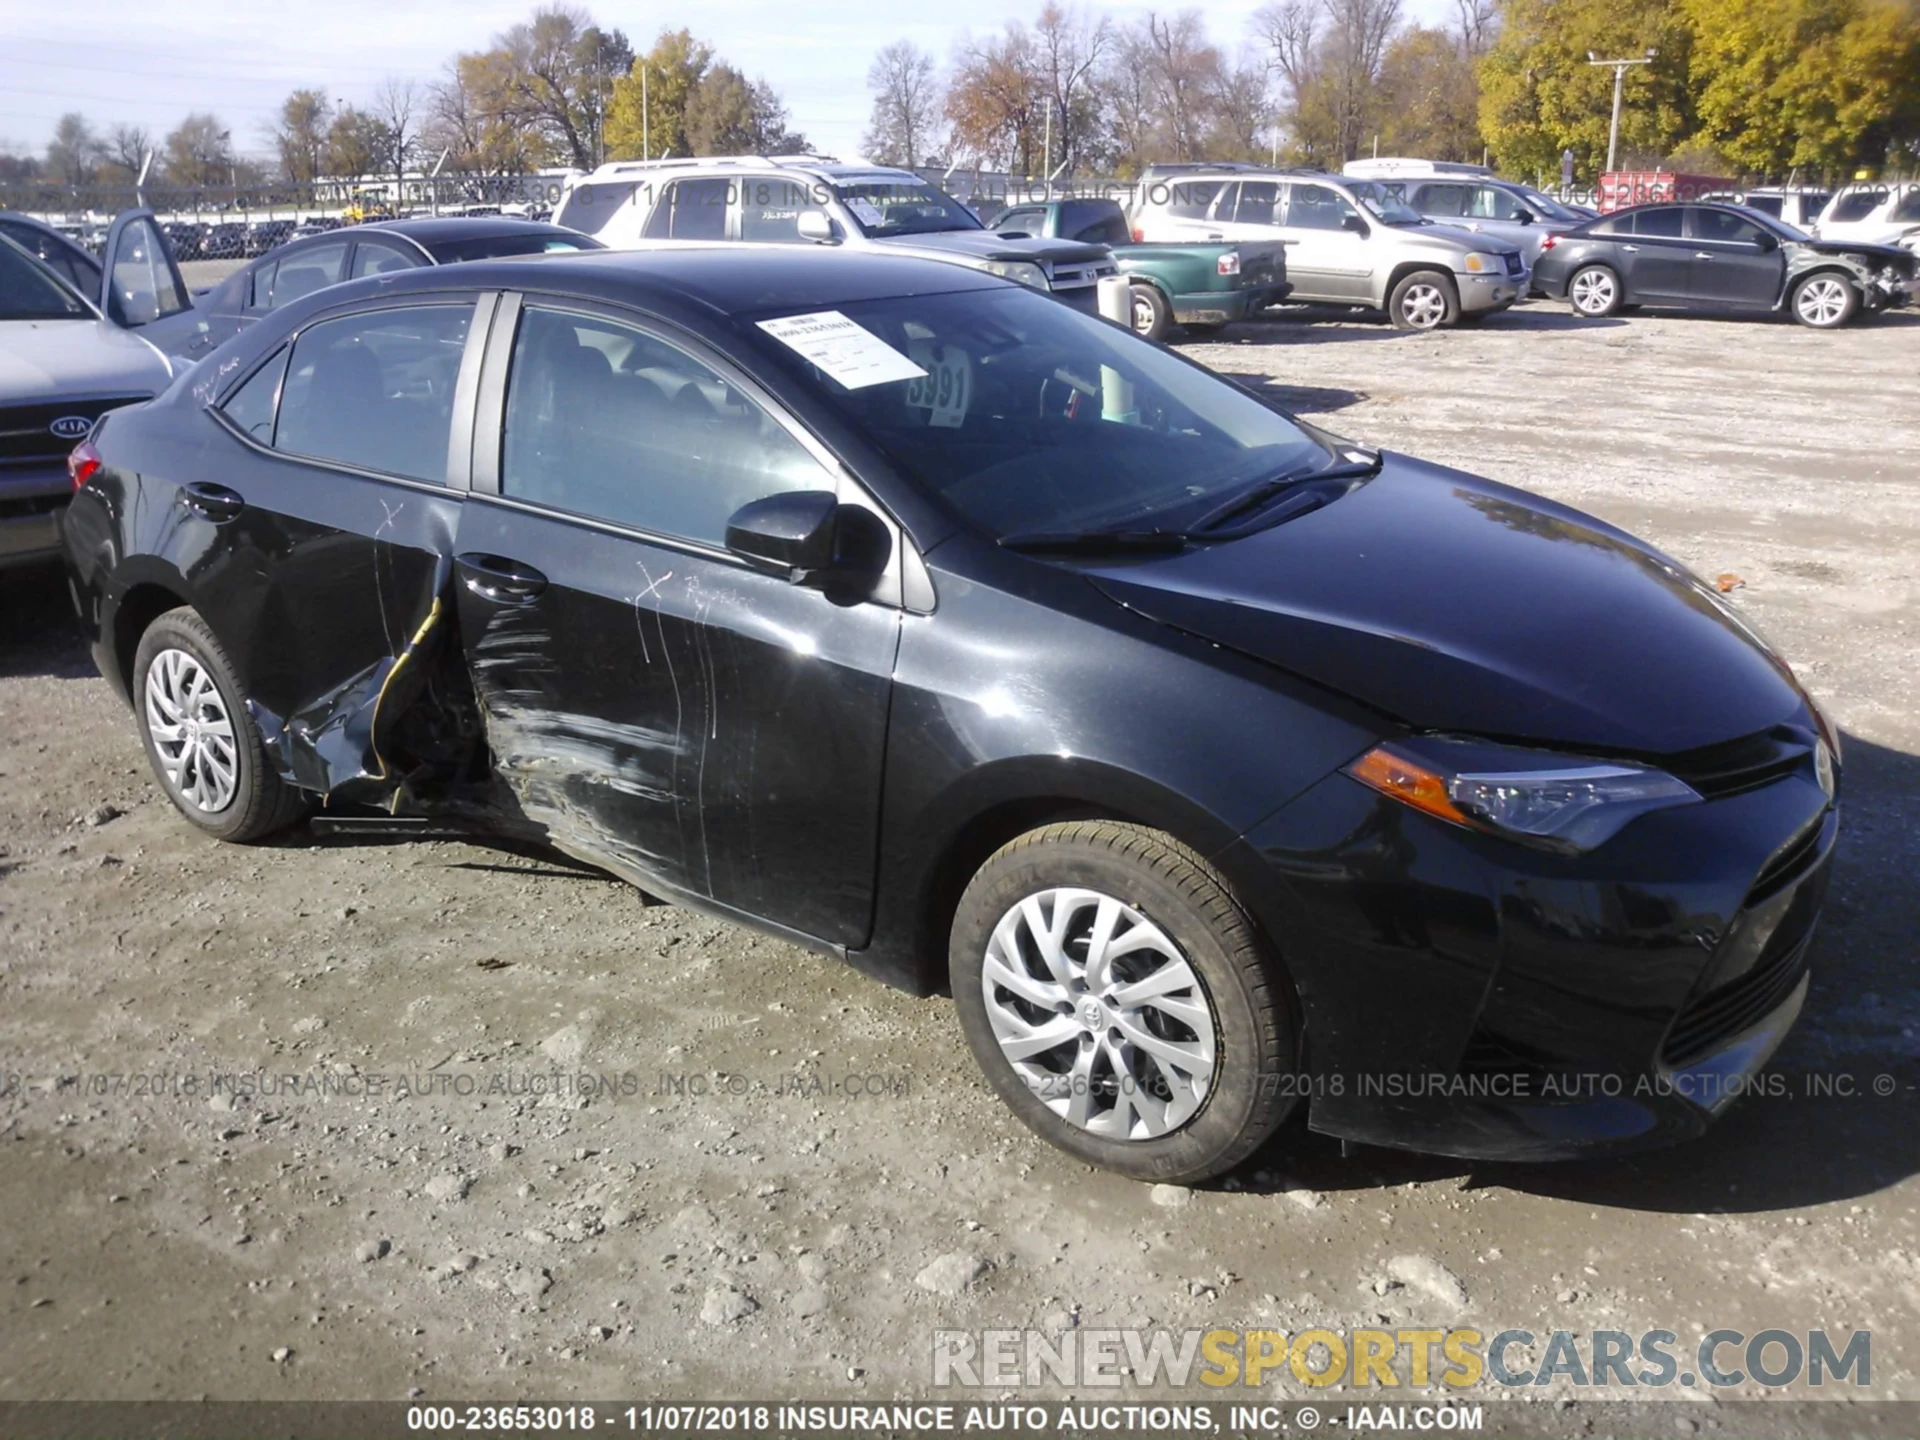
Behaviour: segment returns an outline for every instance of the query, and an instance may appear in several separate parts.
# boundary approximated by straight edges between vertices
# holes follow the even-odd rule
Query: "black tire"
[[[1199,854],[1163,832],[1128,823],[1087,821],[1050,825],[1003,845],[978,871],[959,902],[950,937],[950,976],[964,1034],[991,1085],[1021,1121],[1053,1145],[1087,1162],[1145,1181],[1194,1184],[1230,1171],[1255,1152],[1288,1116],[1298,1087],[1288,1083],[1300,1052],[1293,991],[1224,880]],[[1083,889],[1117,901],[1157,928],[1197,980],[1198,997],[1180,1001],[1189,1011],[1202,1004],[1213,1031],[1212,1070],[1196,1112],[1160,1135],[1126,1139],[1099,1135],[1050,1108],[1043,1085],[1064,1105],[1068,1090],[1017,1072],[995,1034],[985,989],[989,951],[999,926],[1022,902],[1057,888]],[[1083,986],[1065,1009],[1026,1005],[1031,1024],[1079,1025],[1075,1008],[1100,1010],[1098,998]],[[1096,1048],[1094,1035],[1077,1035],[1034,1063],[1048,1068]],[[1163,1020],[1141,1022],[1142,1009],[1132,1009],[1124,1024],[1169,1038]],[[996,1013],[1007,1016],[1013,992],[996,986]],[[1062,934],[1062,955],[1087,937],[1071,927]],[[1028,959],[1028,973],[1044,988],[1048,980]],[[1122,974],[1105,982],[1110,993],[1127,982]],[[1123,1022],[1107,1019],[1087,1022],[1100,1029]],[[1117,1109],[1119,1099],[1109,1090],[1105,1105]],[[1083,947],[1080,974],[1087,976]]]
[[[304,793],[284,782],[266,759],[263,741],[223,647],[197,611],[183,606],[160,615],[142,635],[135,657],[132,692],[137,724],[156,778],[182,815],[206,833],[225,841],[249,844],[286,828],[303,814],[308,802]],[[154,716],[161,714],[149,697],[149,678],[156,661],[168,652],[182,652],[198,665],[217,694],[218,713],[230,729],[231,797],[216,807],[204,806],[188,796],[181,780],[170,777],[153,730]],[[182,780],[192,773],[190,765],[181,767]]]
[[[1595,264],[1581,267],[1569,277],[1567,292],[1569,303],[1576,314],[1586,318],[1603,318],[1614,315],[1623,308],[1623,281],[1610,266]]]
[[[1817,271],[1796,282],[1789,298],[1789,309],[1797,323],[1816,329],[1838,329],[1851,322],[1861,309],[1860,288],[1838,271]],[[1816,305],[1816,297],[1830,302]]]
[[[1130,287],[1131,324],[1136,334],[1153,341],[1164,341],[1172,325],[1171,310],[1164,296],[1152,284],[1135,284]]]
[[[1395,284],[1388,300],[1387,312],[1395,329],[1427,331],[1454,325],[1459,320],[1460,310],[1457,287],[1451,275],[1437,270],[1417,270],[1408,274]]]

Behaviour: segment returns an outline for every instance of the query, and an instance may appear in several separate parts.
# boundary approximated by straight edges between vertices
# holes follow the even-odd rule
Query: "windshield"
[[[95,318],[93,310],[49,269],[10,240],[0,235],[0,321],[27,321]]]
[[[920,233],[983,229],[981,223],[965,206],[935,187],[917,181],[877,179],[852,181],[834,186],[834,192],[851,213],[865,236],[881,238]]]
[[[1028,289],[1009,287],[873,300],[780,318],[754,317],[756,343],[894,460],[904,473],[995,537],[1189,524],[1250,485],[1327,464],[1330,452],[1304,429],[1240,389],[1148,342]],[[820,334],[834,335],[831,349],[820,349]]]
[[[1517,186],[1518,193],[1546,219],[1568,221],[1576,221],[1584,217],[1569,209],[1561,202],[1531,187]]]
[[[1385,186],[1371,182],[1348,182],[1348,187],[1353,196],[1384,223],[1395,225],[1414,225],[1426,223],[1425,219],[1399,196]]]

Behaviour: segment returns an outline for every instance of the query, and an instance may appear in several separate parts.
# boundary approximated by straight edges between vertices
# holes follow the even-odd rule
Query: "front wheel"
[[[1601,265],[1590,265],[1576,271],[1569,281],[1568,297],[1573,309],[1580,315],[1590,318],[1602,318],[1612,315],[1623,308],[1620,279],[1611,268]]]
[[[1416,271],[1399,280],[1389,297],[1388,312],[1395,329],[1426,331],[1457,323],[1460,311],[1457,289],[1451,277],[1436,271]]]
[[[1010,841],[984,864],[963,894],[951,931],[950,974],[963,1031],[989,1082],[1021,1120],[1048,1142],[1083,1160],[1141,1180],[1193,1183],[1230,1171],[1254,1152],[1284,1120],[1293,1103],[1297,1034],[1289,987],[1221,876],[1195,852],[1162,832],[1131,824],[1089,821],[1050,825]]]
[[[1857,288],[1842,277],[1831,273],[1820,273],[1805,278],[1796,285],[1791,300],[1792,313],[1798,322],[1809,327],[1827,329],[1839,328],[1851,320],[1859,308],[1860,298]]]
[[[139,727],[153,770],[176,807],[193,824],[217,838],[240,843],[262,839],[291,824],[305,810],[305,795],[282,780],[267,761],[261,734],[244,702],[231,662],[204,619],[190,607],[179,607],[158,617],[142,636],[135,655],[133,691]]]

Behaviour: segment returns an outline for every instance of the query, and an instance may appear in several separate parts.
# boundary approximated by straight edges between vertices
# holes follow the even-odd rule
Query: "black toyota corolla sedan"
[[[255,841],[297,821],[315,799],[550,844],[663,897],[766,930],[923,993],[949,987],[984,1073],[1019,1118],[1070,1153],[1137,1177],[1192,1181],[1236,1166],[1299,1104],[1319,1131],[1468,1156],[1549,1157],[1697,1132],[1770,1054],[1798,1012],[1837,825],[1836,736],[1783,662],[1683,566],[1601,521],[1519,490],[1331,437],[1172,353],[1017,285],[936,262],[864,255],[690,249],[414,270],[330,289],[274,313],[149,405],[110,413],[76,454],[66,538],[76,599],[101,670],[130,702],[159,781],[187,819],[218,838]]]
[[[1566,298],[1576,313],[1599,319],[1630,305],[1787,313],[1812,328],[1838,328],[1860,315],[1907,304],[1913,294],[1915,255],[1898,247],[1819,240],[1774,217],[1738,204],[1651,204],[1614,212],[1567,232],[1546,236],[1533,271],[1534,285],[1550,298]]]

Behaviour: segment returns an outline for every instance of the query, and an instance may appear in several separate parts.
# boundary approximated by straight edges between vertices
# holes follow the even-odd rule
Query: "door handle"
[[[1206,238],[1210,241],[1221,241],[1225,238],[1222,232],[1210,232]]]
[[[237,517],[245,507],[244,497],[224,486],[206,482],[194,482],[183,487],[179,496],[181,503],[203,517],[215,523],[223,523]]]
[[[496,603],[517,603],[534,599],[547,588],[547,578],[536,569],[520,562],[492,555],[468,553],[457,556],[457,563],[463,572],[463,581],[471,592]]]
[[[1692,258],[1699,261],[1710,261],[1715,258],[1712,254],[1705,252],[1695,252]]]
[[[1622,250],[1627,253],[1638,253],[1640,246],[1629,244],[1621,246]]]

